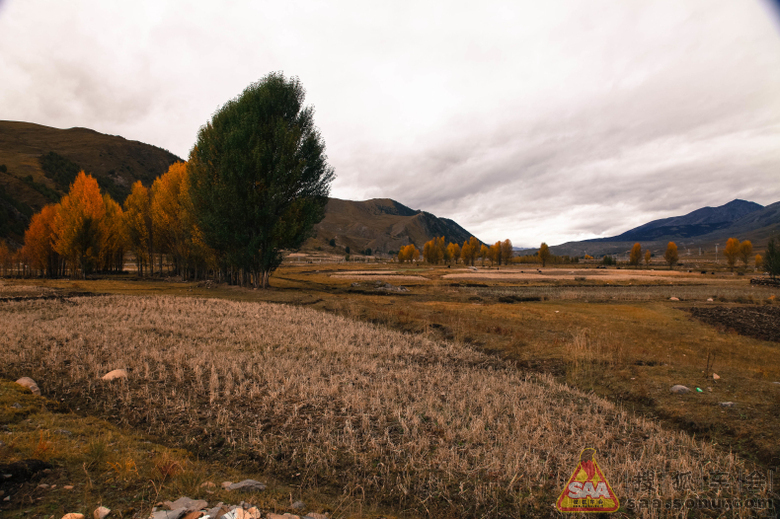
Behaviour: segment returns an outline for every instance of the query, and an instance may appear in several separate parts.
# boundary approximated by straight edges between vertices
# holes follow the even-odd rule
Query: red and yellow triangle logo
[[[587,448],[582,451],[579,463],[568,481],[556,503],[556,508],[562,512],[616,512],[619,508],[619,502],[594,457],[595,449]]]

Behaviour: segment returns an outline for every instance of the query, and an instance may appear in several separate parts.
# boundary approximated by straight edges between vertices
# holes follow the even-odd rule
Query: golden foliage
[[[30,268],[45,271],[50,275],[52,274],[56,263],[57,254],[53,247],[54,233],[54,223],[58,208],[58,206],[51,204],[43,207],[40,213],[33,215],[28,229],[25,231],[23,253],[27,261]]]
[[[642,257],[642,249],[640,243],[635,243],[632,248],[630,252],[629,264],[637,267]]]
[[[449,260],[457,264],[457,263],[461,256],[461,250],[460,246],[456,243],[449,243],[447,247],[447,253]]]
[[[672,269],[677,262],[679,258],[678,253],[678,249],[677,245],[673,242],[669,242],[666,250],[664,256],[666,262],[670,267]]]
[[[538,254],[539,259],[542,263],[543,268],[545,266],[547,261],[551,258],[551,253],[547,244],[543,242],[540,247],[537,254]]]
[[[419,257],[420,254],[418,249],[412,244],[401,247],[401,248],[398,254],[398,259],[400,263],[416,261]]]
[[[740,252],[740,241],[736,238],[729,238],[724,249],[724,254],[727,260],[728,266],[733,270]]]
[[[753,250],[752,242],[748,240],[743,240],[745,241],[741,242],[739,252],[740,258],[743,262],[745,267],[747,267],[749,261],[752,254]]]
[[[98,262],[101,242],[101,232],[100,223],[105,215],[105,205],[97,182],[92,176],[80,171],[70,189],[69,193],[62,198],[55,216],[53,226],[55,238],[53,246],[54,250],[69,261],[73,272],[77,267],[83,276],[94,268]]]

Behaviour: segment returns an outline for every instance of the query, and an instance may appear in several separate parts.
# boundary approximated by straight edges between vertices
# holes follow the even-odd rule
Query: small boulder
[[[726,408],[731,408],[736,406],[736,403],[730,401],[728,402],[721,402],[720,401],[719,406]]]
[[[36,382],[32,378],[26,377],[21,377],[15,382],[24,387],[29,389],[33,394],[40,396],[40,390]]]
[[[245,511],[245,518],[248,519],[260,519],[261,517],[261,511],[256,507],[250,507],[249,509]]]
[[[670,390],[672,393],[679,394],[685,394],[690,392],[689,388],[683,385],[677,385],[671,386]]]
[[[228,508],[224,507],[221,501],[218,505],[208,511],[207,514],[211,519],[219,519],[227,513],[229,512]]]
[[[164,501],[163,504],[169,510],[185,509],[187,513],[200,510],[206,508],[209,504],[204,500],[194,500],[188,497],[184,496],[173,502],[169,501]]]
[[[107,381],[112,381],[118,379],[128,379],[128,372],[124,369],[116,369],[111,371],[103,376],[100,380]]]
[[[233,482],[229,481],[224,481],[220,484],[223,489],[228,489],[232,484],[233,486]]]
[[[713,298],[709,298],[708,297],[707,302],[714,302],[714,299]]]
[[[101,506],[94,510],[93,514],[93,518],[96,519],[103,519],[110,514],[111,510],[105,507]]]
[[[182,519],[198,519],[204,515],[204,512],[200,511],[192,511],[183,517]]]
[[[262,491],[266,489],[266,485],[260,482],[255,480],[248,479],[240,482],[232,484],[227,487],[227,490],[231,491],[252,492],[257,492]]]
[[[304,502],[299,500],[293,503],[292,502],[291,508],[292,508],[296,510],[301,510],[306,508],[306,506]]]
[[[676,297],[675,298],[674,296],[669,298],[670,301],[679,301],[680,299]]]
[[[80,513],[67,513],[60,519],[84,519],[84,515]]]
[[[718,374],[714,373],[713,374],[713,380],[719,380],[721,378]]]
[[[153,512],[149,519],[180,519],[189,512],[184,508],[174,510],[165,510]]]

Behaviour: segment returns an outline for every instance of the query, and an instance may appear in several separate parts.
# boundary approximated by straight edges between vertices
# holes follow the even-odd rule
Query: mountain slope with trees
[[[438,217],[428,212],[412,209],[392,199],[374,199],[363,201],[354,201],[331,198],[326,206],[324,219],[314,227],[315,235],[304,244],[303,250],[311,250],[317,248],[341,252],[348,250],[355,253],[370,249],[372,253],[397,253],[404,245],[414,244],[420,249],[425,242],[442,235],[447,242],[462,243],[473,235],[451,219]]]
[[[67,192],[79,171],[84,170],[95,178],[102,189],[120,203],[129,195],[133,182],[140,180],[149,187],[155,178],[166,172],[169,166],[182,159],[164,149],[118,136],[103,134],[87,128],[59,129],[27,122],[0,121],[0,237],[19,244],[31,217],[45,205],[56,201]]]

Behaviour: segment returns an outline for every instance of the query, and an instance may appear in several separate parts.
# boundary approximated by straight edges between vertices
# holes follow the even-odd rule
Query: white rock
[[[124,369],[116,369],[104,375],[104,376],[100,378],[104,381],[111,381],[117,379],[128,379],[128,372]]]
[[[669,301],[679,301],[680,299],[676,297],[672,296],[674,297],[670,297]]]
[[[677,394],[684,394],[690,392],[689,388],[683,385],[675,385],[670,388],[670,392]]]
[[[719,380],[721,378],[718,374],[714,373],[713,374],[713,379],[715,380]]]
[[[28,388],[33,394],[41,396],[40,390],[36,382],[32,378],[26,377],[22,377],[17,380],[16,383],[22,386]]]
[[[721,402],[718,404],[722,407],[728,408],[735,407],[736,405],[736,403],[732,402],[728,401],[730,402]]]
[[[227,490],[232,491],[252,492],[256,492],[261,491],[266,489],[266,485],[260,482],[255,480],[248,479],[240,482],[232,484],[227,487]]]
[[[94,510],[93,514],[93,518],[96,519],[103,519],[110,514],[111,510],[105,507],[101,506]]]
[[[60,519],[84,519],[84,515],[80,513],[67,513]]]
[[[226,489],[230,487],[230,486],[234,484],[230,481],[223,481],[221,484],[222,488]]]
[[[708,297],[707,302],[714,302],[714,299],[713,298],[709,298]]]

